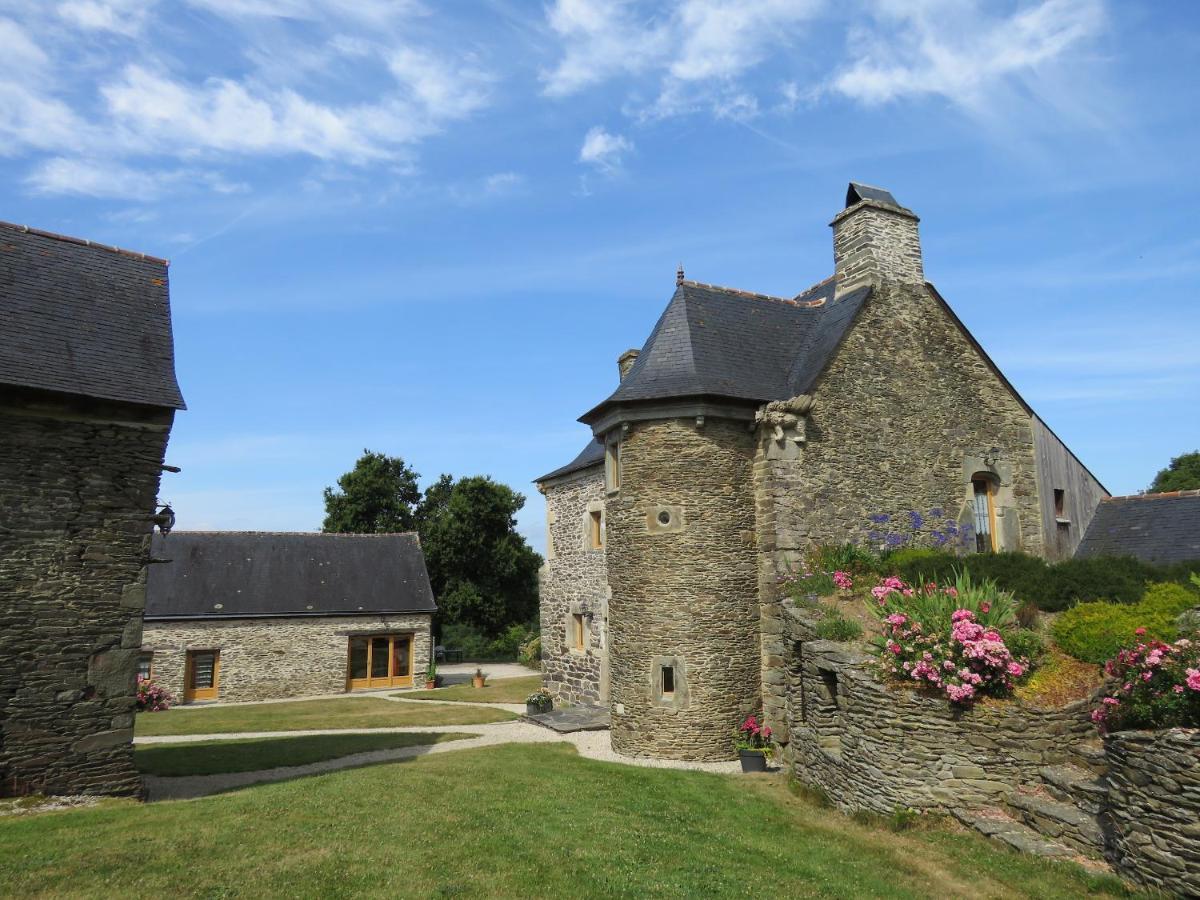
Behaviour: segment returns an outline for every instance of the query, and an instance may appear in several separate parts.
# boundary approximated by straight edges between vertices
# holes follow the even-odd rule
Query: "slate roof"
[[[1200,559],[1200,490],[1108,498],[1101,501],[1076,552],[1076,557],[1117,556],[1134,556],[1148,563],[1167,564]]]
[[[779,298],[689,281],[680,283],[644,347],[614,394],[579,419],[586,423],[596,420],[603,408],[616,404],[689,397],[702,397],[759,403],[789,398],[808,391],[824,368],[871,289],[864,287],[832,302],[834,283],[831,278],[795,298]]]
[[[543,482],[553,478],[560,477],[598,465],[604,461],[605,449],[603,445],[592,438],[579,454],[569,463],[535,479],[535,483]]]
[[[152,545],[152,557],[171,561],[150,566],[145,619],[197,619],[423,613],[433,613],[436,608],[418,536],[411,533],[375,535],[257,532],[173,532],[166,537],[155,533]]]
[[[891,193],[885,189],[850,181],[846,198],[846,209],[864,200],[873,200],[902,208]]]
[[[186,408],[175,377],[166,261],[155,258],[0,221],[0,384],[176,409]]]

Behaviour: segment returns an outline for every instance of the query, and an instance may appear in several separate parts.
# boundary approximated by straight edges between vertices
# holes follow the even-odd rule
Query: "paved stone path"
[[[259,783],[287,780],[370,764],[405,760],[427,755],[509,743],[573,743],[581,756],[591,759],[645,767],[681,769],[731,774],[741,771],[738,761],[708,763],[632,758],[618,755],[612,750],[609,731],[579,732],[565,735],[522,721],[477,725],[450,725],[400,728],[316,730],[280,732],[252,732],[200,735],[145,737],[134,739],[137,745],[184,743],[209,740],[359,733],[426,732],[452,732],[472,734],[476,737],[436,744],[366,752],[301,766],[285,767],[249,772],[177,777],[146,776],[144,780],[149,801],[193,798]]]

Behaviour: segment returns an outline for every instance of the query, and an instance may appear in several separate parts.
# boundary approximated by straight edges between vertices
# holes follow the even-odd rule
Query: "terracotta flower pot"
[[[474,688],[483,688],[485,685],[486,677],[477,676],[473,676],[472,683]]]
[[[436,688],[437,684],[436,679],[428,679],[425,683],[425,689],[430,690]]]

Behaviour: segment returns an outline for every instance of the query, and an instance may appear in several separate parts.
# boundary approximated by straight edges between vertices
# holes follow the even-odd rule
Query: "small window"
[[[602,511],[597,510],[589,511],[588,524],[588,529],[589,547],[594,550],[598,550],[604,548],[604,524]]]
[[[609,492],[617,492],[620,487],[620,443],[619,438],[614,438],[608,442],[606,449],[606,487]]]
[[[139,654],[137,665],[137,676],[139,680],[147,680],[151,678],[153,673],[153,652],[143,652]]]
[[[976,551],[981,552],[992,552],[996,550],[994,525],[995,521],[992,482],[988,477],[978,476],[972,479],[973,495],[973,521],[976,539]]]
[[[1054,495],[1054,510],[1056,518],[1060,519],[1065,518],[1065,490],[1061,489],[1055,489],[1053,493]]]
[[[581,614],[573,614],[571,621],[572,634],[571,637],[571,645],[573,649],[580,650],[584,650],[585,640],[584,616]]]
[[[675,689],[674,666],[661,666],[661,692],[664,697],[670,697],[674,695]]]

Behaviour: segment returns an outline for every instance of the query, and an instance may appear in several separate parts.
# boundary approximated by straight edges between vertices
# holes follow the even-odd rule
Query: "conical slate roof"
[[[825,366],[871,289],[864,287],[833,302],[834,282],[832,278],[793,299],[756,294],[690,281],[681,282],[631,369],[611,396],[579,419],[590,424],[610,405],[689,397],[705,397],[758,403],[792,397],[807,392]]]

